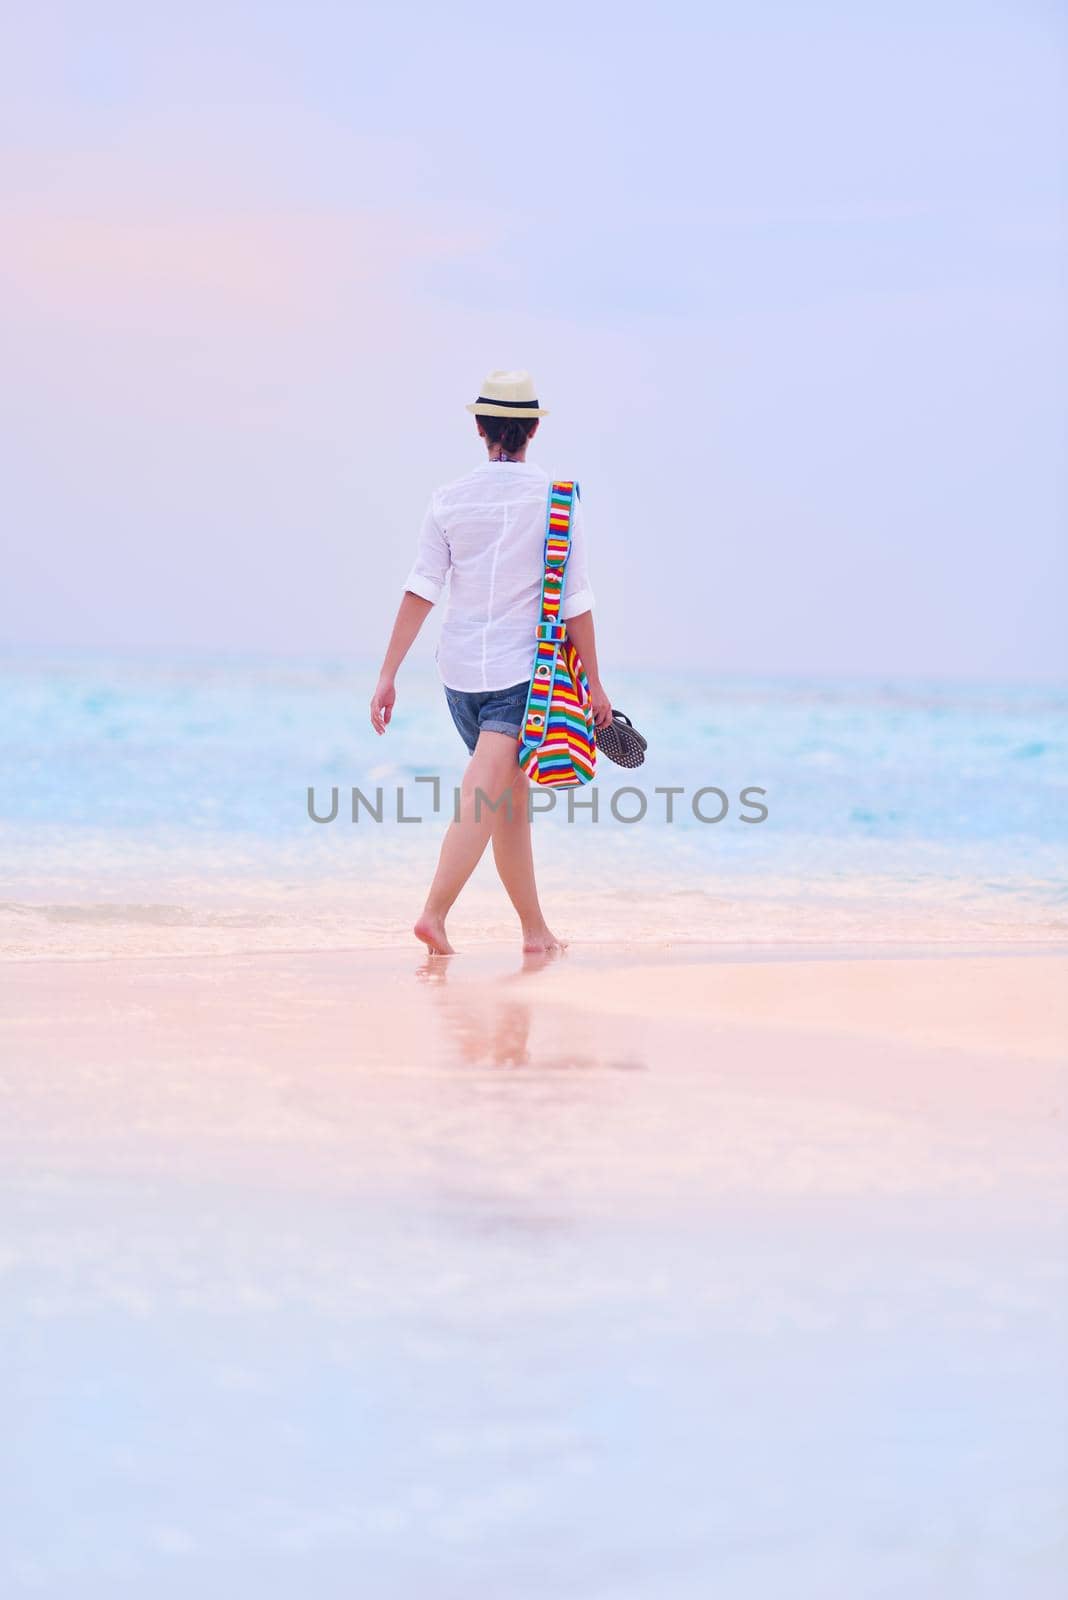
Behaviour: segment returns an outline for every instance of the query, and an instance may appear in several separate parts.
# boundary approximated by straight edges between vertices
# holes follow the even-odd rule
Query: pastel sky
[[[606,679],[613,659],[657,659],[725,671],[1047,677],[1064,673],[1068,394],[1064,262],[1066,13],[1055,4],[911,3],[600,4],[124,4],[9,7],[0,30],[0,318],[4,579],[0,592],[0,639],[7,646],[380,653],[431,487],[480,459],[466,402],[490,367],[529,366],[550,409],[532,456],[582,483]]]

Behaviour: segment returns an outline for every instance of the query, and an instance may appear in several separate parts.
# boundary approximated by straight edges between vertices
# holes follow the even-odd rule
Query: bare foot
[[[423,913],[414,925],[413,931],[418,939],[425,943],[432,954],[443,955],[451,955],[455,952],[446,935],[444,919]]]
[[[523,929],[523,950],[525,954],[549,953],[566,949],[566,942],[559,939],[543,923],[535,927]]]

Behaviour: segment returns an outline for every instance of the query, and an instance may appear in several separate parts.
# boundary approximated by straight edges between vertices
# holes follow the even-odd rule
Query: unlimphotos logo
[[[733,803],[725,789],[711,784],[691,791],[684,786],[657,786],[650,790],[627,784],[609,793],[605,810],[601,807],[602,791],[596,786],[561,791],[566,803],[566,822],[602,822],[606,814],[619,824],[633,824],[651,819],[671,825],[689,816],[701,824],[716,825],[730,818],[755,826],[769,817],[765,788],[750,784],[739,791]],[[355,784],[349,790],[346,810],[352,822],[417,824],[427,820],[404,785],[395,786],[388,806],[384,786],[375,786],[371,797]],[[460,821],[465,793],[471,794],[476,820],[486,811],[502,811],[511,818],[516,792],[510,787],[495,798],[477,786],[472,792],[455,785],[451,790],[452,820]],[[307,815],[312,822],[325,825],[337,821],[341,813],[341,787],[331,786],[328,808],[317,798],[315,785],[307,786]],[[556,811],[561,792],[530,785],[525,795],[529,819]],[[445,792],[439,775],[416,775],[414,784],[429,786],[432,816],[442,815]]]

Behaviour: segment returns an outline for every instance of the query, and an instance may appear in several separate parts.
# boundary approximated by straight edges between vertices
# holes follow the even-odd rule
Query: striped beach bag
[[[567,638],[566,625],[559,619],[566,567],[570,551],[572,507],[580,492],[577,481],[559,480],[551,484],[547,512],[541,616],[536,632],[537,645],[520,740],[519,765],[533,782],[543,786],[570,787],[587,783],[594,777],[596,757],[594,722],[588,678],[574,644]]]

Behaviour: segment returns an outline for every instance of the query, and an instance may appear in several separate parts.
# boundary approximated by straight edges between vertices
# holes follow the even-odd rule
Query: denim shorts
[[[480,731],[489,731],[518,737],[523,726],[529,683],[525,680],[509,688],[480,691],[460,691],[444,685],[446,698],[454,723],[470,754],[474,753]]]

